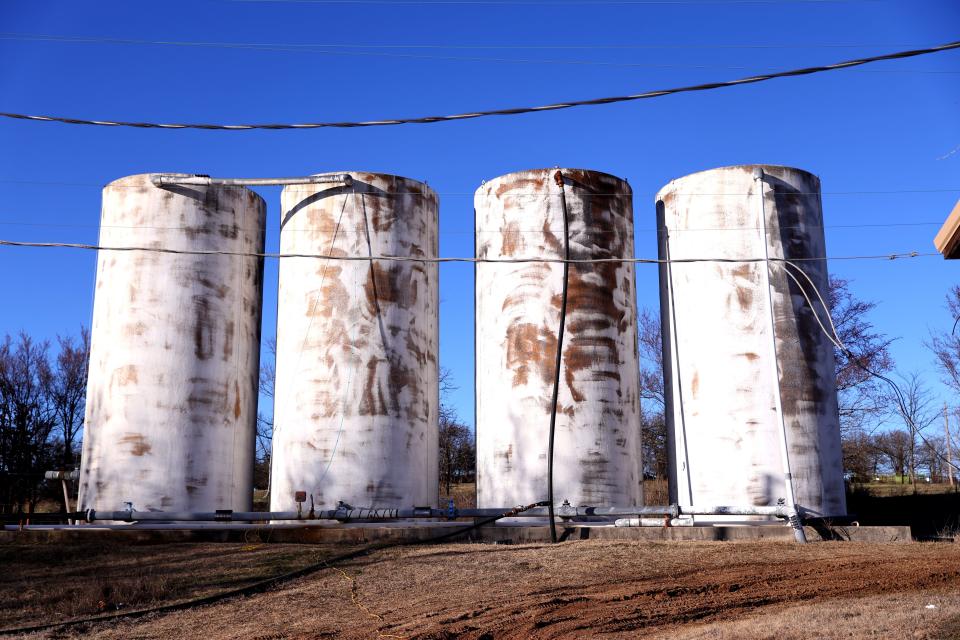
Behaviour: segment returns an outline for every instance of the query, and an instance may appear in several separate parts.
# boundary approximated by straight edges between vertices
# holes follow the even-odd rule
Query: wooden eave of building
[[[937,234],[934,240],[935,248],[947,259],[956,259],[960,258],[960,200],[958,202]]]

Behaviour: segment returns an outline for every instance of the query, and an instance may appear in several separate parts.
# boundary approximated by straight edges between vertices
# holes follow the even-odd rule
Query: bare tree
[[[439,461],[440,481],[448,496],[451,492],[452,484],[470,479],[475,473],[475,446],[473,434],[469,427],[461,422],[455,408],[451,406],[447,400],[449,393],[457,388],[452,380],[452,375],[449,369],[440,367],[439,378],[441,400],[439,410]]]
[[[49,437],[57,423],[56,414],[46,392],[50,385],[52,374],[48,359],[48,343],[35,341],[21,331],[16,342],[8,335],[0,346],[0,501],[7,503],[15,513],[33,512],[39,497],[43,469],[53,461],[54,456]]]
[[[927,346],[933,353],[944,383],[951,387],[955,392],[960,393],[960,336],[957,332],[957,323],[960,319],[960,286],[955,285],[951,288],[946,297],[946,307],[950,314],[955,320],[954,325],[950,332],[944,331],[933,332]]]
[[[275,337],[267,340],[268,358],[261,360],[259,375],[259,392],[261,396],[274,400],[276,369],[275,370],[277,343]],[[272,449],[273,420],[265,416],[262,412],[258,412],[257,421],[257,459],[262,460],[270,457]]]
[[[949,470],[947,463],[946,436],[935,436],[927,435],[918,445],[916,454],[917,458],[917,468],[926,469],[930,482],[945,482]]]
[[[641,309],[638,318],[638,344],[641,367],[640,376],[640,397],[649,401],[662,412],[664,407],[664,390],[661,324],[659,314],[647,309]]]
[[[59,351],[49,377],[46,382],[46,392],[57,420],[57,431],[62,439],[63,452],[61,465],[65,469],[70,469],[74,465],[76,449],[83,427],[90,345],[89,331],[81,326],[79,341],[70,336],[64,337],[58,336]]]
[[[882,448],[878,446],[878,440],[880,436],[868,433],[864,430],[859,429],[845,434],[842,443],[842,450],[845,470],[852,474],[852,480],[856,482],[867,482],[878,475],[886,455]]]
[[[893,361],[888,348],[893,340],[875,331],[867,316],[876,307],[876,303],[857,299],[850,290],[850,281],[831,275],[828,296],[832,317],[841,341],[854,356],[835,348],[836,374],[841,431],[844,436],[851,435],[863,428],[867,421],[876,420],[884,414],[888,406],[887,386],[870,373],[885,374],[893,369]]]
[[[262,412],[258,410],[256,426],[256,448],[254,472],[254,486],[269,488],[270,482],[270,471],[272,452],[272,442],[274,422]],[[271,338],[267,342],[268,353],[266,358],[261,357],[259,376],[259,395],[274,400],[276,370],[275,369],[277,344],[275,338]]]
[[[640,362],[640,380],[642,447],[642,458],[643,472],[651,474],[658,478],[666,478],[668,471],[668,454],[669,446],[665,415],[665,405],[661,327],[659,315],[648,309],[641,309],[638,318],[638,343]]]
[[[910,446],[910,435],[908,431],[898,429],[877,435],[875,439],[875,445],[884,455],[888,460],[895,475],[899,475],[903,484],[905,480],[909,464]]]
[[[894,412],[903,422],[908,434],[907,467],[911,484],[916,485],[917,449],[924,432],[939,416],[939,412],[932,395],[919,373],[913,372],[900,375],[900,394],[898,398],[891,398],[890,403],[894,408]]]

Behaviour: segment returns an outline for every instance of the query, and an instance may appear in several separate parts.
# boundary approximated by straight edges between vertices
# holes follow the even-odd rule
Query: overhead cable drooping
[[[960,48],[960,40],[949,43],[922,49],[903,51],[830,64],[759,75],[732,80],[691,85],[622,96],[608,97],[572,101],[539,106],[489,110],[441,116],[436,116],[358,121],[270,124],[227,124],[163,123],[82,119],[57,116],[35,115],[7,112],[0,112],[0,116],[8,118],[35,121],[57,122],[70,124],[159,129],[238,130],[274,130],[367,127],[430,123],[560,110],[576,107],[609,104],[655,98],[679,93],[696,92],[767,81],[778,78],[795,77],[859,66],[880,61],[915,57]]]

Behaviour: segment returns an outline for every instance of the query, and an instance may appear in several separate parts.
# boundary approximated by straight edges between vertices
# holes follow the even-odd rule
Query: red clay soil
[[[681,632],[808,604],[841,607],[843,603],[896,594],[910,602],[935,596],[960,606],[960,547],[952,544],[917,544],[820,543],[803,546],[786,543],[656,543],[580,541],[552,545],[499,546],[461,545],[399,548],[375,553],[256,596],[169,615],[78,630],[84,636],[112,638],[193,637],[201,638],[375,638],[468,639],[675,636]],[[805,633],[807,637],[874,637],[869,612],[849,634]],[[931,629],[910,628],[909,637],[950,637]]]

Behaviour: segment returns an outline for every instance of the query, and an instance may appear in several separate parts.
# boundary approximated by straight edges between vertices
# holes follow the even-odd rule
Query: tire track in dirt
[[[580,541],[551,545],[519,545],[511,547],[467,544],[382,550],[337,566],[354,579],[347,582],[338,571],[323,571],[254,596],[150,618],[44,635],[119,640],[178,637],[211,640],[242,637],[367,639],[387,636],[433,640],[501,640],[508,638],[672,637],[696,630],[757,620],[754,632],[777,622],[783,638],[806,640],[808,629],[793,630],[782,616],[797,616],[797,610],[816,610],[820,630],[834,629],[833,611],[846,606],[863,619],[855,633],[834,634],[831,639],[870,638],[873,618],[878,612],[863,601],[910,602],[909,609],[897,610],[905,626],[888,626],[888,637],[910,637],[899,632],[926,623],[913,610],[932,616],[924,607],[935,594],[948,594],[959,602],[953,610],[960,616],[960,582],[960,545],[839,543],[801,545],[771,542],[638,543],[618,541]],[[931,638],[944,637],[928,624]]]
[[[525,593],[454,614],[447,609],[438,629],[421,619],[418,632],[408,637],[426,640],[581,637],[596,635],[631,635],[639,631],[652,632],[691,623],[705,623],[741,617],[764,607],[775,607],[829,598],[860,597],[873,594],[934,589],[960,584],[960,558],[944,558],[944,563],[937,565],[922,561],[887,563],[876,561],[844,561],[828,560],[786,563],[765,568],[749,564],[735,565],[703,572],[691,572],[671,579],[611,580],[578,589],[570,587]]]

